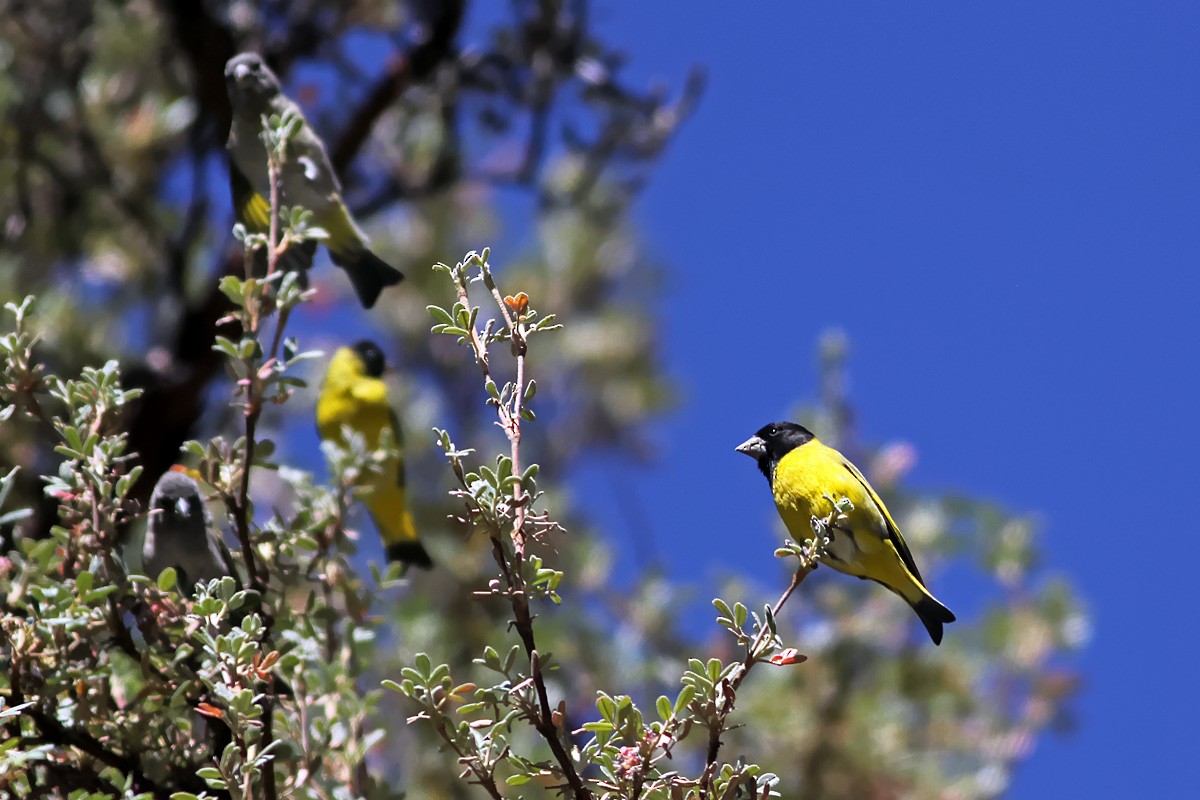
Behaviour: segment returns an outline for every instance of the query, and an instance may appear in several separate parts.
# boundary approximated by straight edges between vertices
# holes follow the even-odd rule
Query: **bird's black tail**
[[[372,308],[383,288],[399,283],[404,278],[403,274],[379,258],[365,247],[355,252],[330,252],[333,261],[347,273],[364,308]]]
[[[943,637],[943,624],[956,621],[956,617],[950,610],[931,596],[926,595],[913,604],[913,608],[926,628],[935,645],[940,645]]]
[[[389,545],[386,549],[386,555],[389,561],[395,561],[416,566],[423,569],[430,569],[433,565],[432,560],[422,544],[418,541],[413,540]]]

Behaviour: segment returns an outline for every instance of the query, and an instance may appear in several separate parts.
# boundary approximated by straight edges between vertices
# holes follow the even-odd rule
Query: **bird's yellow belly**
[[[829,542],[822,562],[844,573],[859,577],[865,576],[864,563],[871,563],[874,549],[882,545],[877,534],[863,535],[854,529],[864,524],[873,529],[882,528],[883,521],[858,482],[851,480],[830,481],[821,477],[831,475],[851,477],[841,464],[827,464],[819,457],[824,454],[814,450],[814,458],[786,460],[778,465],[773,494],[778,511],[793,539],[799,542],[814,538],[813,519],[828,520],[835,511],[834,503],[847,497],[854,506],[846,519],[833,521],[834,527],[828,529]]]
[[[331,394],[322,399],[317,406],[317,425],[320,436],[324,439],[343,443],[342,426],[348,425],[364,437],[366,446],[370,449],[377,449],[383,428],[390,423],[388,407],[378,408],[362,405],[349,396],[339,396]]]

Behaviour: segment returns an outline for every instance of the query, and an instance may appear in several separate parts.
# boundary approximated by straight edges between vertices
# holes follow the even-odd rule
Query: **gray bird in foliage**
[[[210,515],[195,480],[175,467],[161,476],[152,493],[143,551],[144,572],[154,579],[168,567],[176,568],[177,584],[182,592],[190,594],[196,582],[205,582],[231,574],[213,532]]]

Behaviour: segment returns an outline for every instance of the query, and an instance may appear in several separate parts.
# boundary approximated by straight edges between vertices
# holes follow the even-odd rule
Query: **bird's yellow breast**
[[[341,426],[348,425],[364,436],[368,448],[378,448],[381,431],[391,425],[392,415],[383,381],[364,374],[360,358],[350,348],[343,348],[335,353],[321,389],[316,410],[318,431],[323,439],[341,441]]]
[[[856,508],[868,505],[870,500],[861,484],[846,467],[843,456],[815,439],[790,451],[780,459],[775,469],[772,487],[777,506],[787,522],[789,516],[803,516],[802,527],[794,529],[788,522],[789,529],[795,535],[803,535],[805,531],[811,531],[810,520],[812,516],[824,519],[833,509],[825,494],[836,500],[847,496]],[[812,538],[810,532],[802,538]]]
[[[847,497],[854,506],[835,525],[824,561],[836,569],[857,576],[868,575],[877,560],[899,560],[887,545],[888,529],[881,506],[839,452],[814,439],[794,449],[781,458],[776,466],[772,487],[778,511],[793,538],[799,542],[813,537],[812,518],[826,519],[834,509],[833,503]]]

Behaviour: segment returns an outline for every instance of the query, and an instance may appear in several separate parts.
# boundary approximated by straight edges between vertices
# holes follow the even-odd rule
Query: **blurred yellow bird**
[[[832,510],[830,499],[848,498],[854,507],[830,529],[830,541],[822,562],[841,572],[879,583],[901,597],[914,609],[935,644],[941,644],[944,624],[956,621],[953,613],[933,597],[925,586],[909,548],[882,500],[859,470],[838,451],[823,444],[808,429],[788,421],[767,424],[736,450],[755,459],[770,485],[778,511],[793,539],[799,542],[813,538],[812,518],[826,518]]]
[[[378,448],[383,430],[390,430],[395,449],[384,465],[383,472],[370,480],[364,502],[384,543],[388,559],[425,568],[432,567],[432,561],[420,541],[407,504],[401,430],[397,416],[388,401],[386,386],[381,377],[385,368],[385,359],[379,347],[369,340],[361,340],[352,346],[339,348],[332,357],[319,394],[316,409],[318,431],[322,439],[344,445],[343,425],[363,435],[367,448]]]

